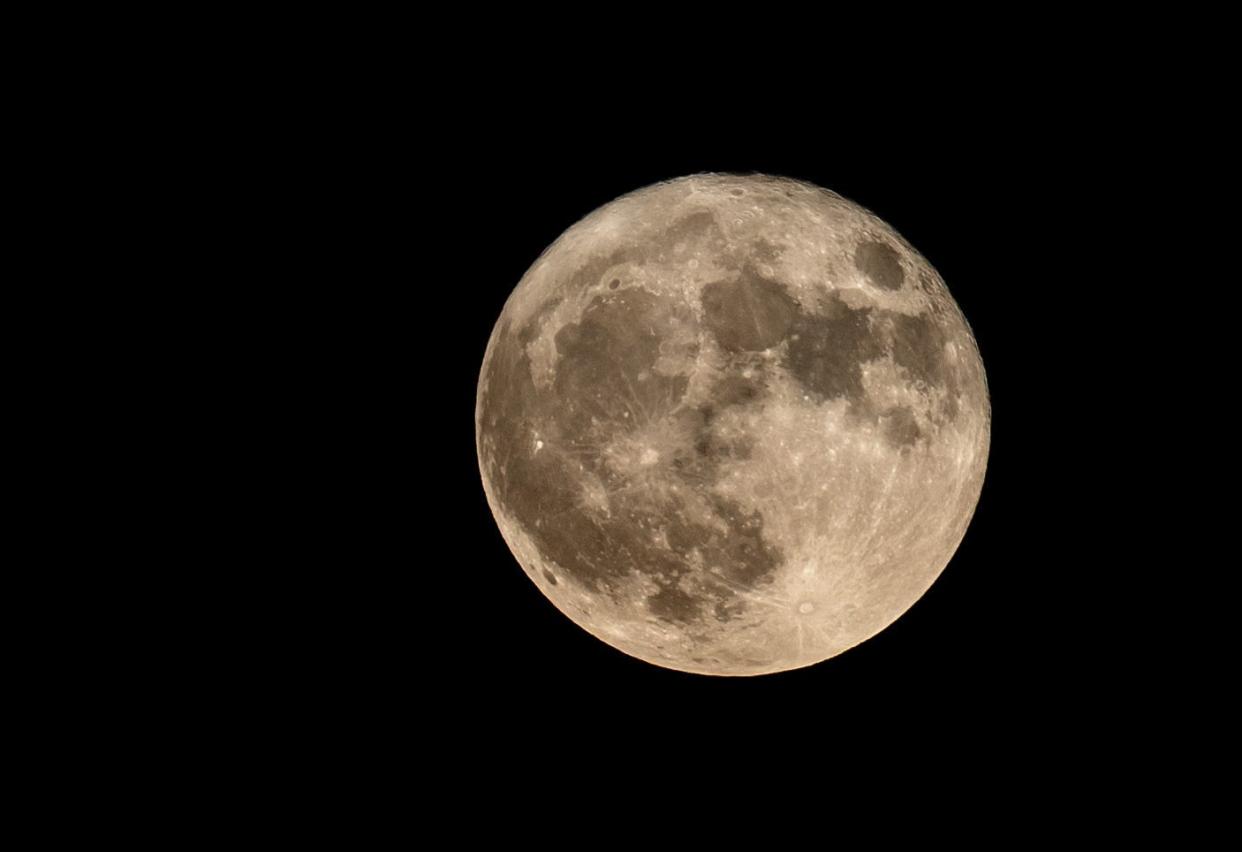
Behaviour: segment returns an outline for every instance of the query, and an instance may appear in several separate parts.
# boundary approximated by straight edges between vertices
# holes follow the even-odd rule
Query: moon
[[[831,191],[793,179],[760,175],[697,174],[639,189],[592,212],[561,235],[528,270],[507,301],[486,347],[476,398],[476,446],[484,491],[501,533],[526,574],[561,612],[605,643],[656,666],[709,675],[759,675],[803,667],[832,657],[877,634],[912,606],[939,576],[961,542],[979,499],[988,455],[991,413],[985,373],[972,331],[942,280],[926,259],[876,215]]]

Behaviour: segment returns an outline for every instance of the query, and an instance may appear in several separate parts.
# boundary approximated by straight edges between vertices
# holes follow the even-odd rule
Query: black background
[[[881,805],[869,837],[902,820],[892,794],[946,791],[959,802],[946,820],[976,815],[955,784],[966,773],[1001,799],[1031,783],[1023,829],[1043,820],[1051,791],[1078,786],[1091,813],[1099,775],[1123,775],[1194,725],[1172,726],[1164,708],[1182,706],[1199,715],[1170,646],[1175,615],[1196,615],[1217,589],[1180,548],[1170,559],[1153,546],[1186,494],[1156,482],[1188,454],[1169,437],[1169,422],[1206,414],[1182,382],[1199,347],[1172,342],[1204,309],[1179,297],[1189,278],[1157,273],[1151,259],[1171,242],[1179,261],[1221,258],[1219,245],[1174,241],[1169,228],[1201,220],[1176,190],[1195,179],[1192,158],[1165,143],[1190,127],[1155,108],[1161,97],[1198,110],[1154,41],[1127,41],[1114,18],[1070,57],[1059,20],[1014,51],[1026,21],[976,37],[974,16],[961,33],[979,50],[959,50],[920,34],[899,68],[887,30],[752,25],[745,9],[723,42],[696,32],[671,38],[658,23],[613,50],[596,43],[601,30],[540,46],[500,31],[515,55],[497,55],[476,42],[482,21],[452,34],[434,24],[394,28],[386,46],[369,27],[351,52],[332,39],[305,39],[306,62],[276,62],[265,86],[244,73],[218,124],[194,117],[185,130],[203,149],[176,161],[162,190],[206,211],[200,229],[154,205],[171,237],[161,288],[187,263],[202,273],[183,313],[163,312],[157,327],[177,339],[183,314],[206,325],[193,376],[173,361],[166,385],[193,391],[183,419],[203,432],[168,455],[193,457],[201,476],[167,465],[169,481],[209,484],[201,511],[154,490],[169,517],[170,544],[156,583],[161,629],[133,628],[136,648],[167,648],[139,725],[188,707],[197,717],[175,733],[229,759],[229,784],[253,785],[258,808],[279,788],[353,792],[369,806],[403,808],[437,794],[467,806],[454,831],[497,828],[491,804],[522,795],[541,834],[555,832],[570,811],[591,820],[590,840],[654,809],[731,828],[735,812],[773,825],[791,809],[753,809],[755,793],[812,797],[811,817],[854,817],[824,792],[835,779]],[[621,654],[571,623],[527,579],[498,532],[480,484],[473,420],[478,372],[495,319],[525,271],[568,226],[620,195],[662,180],[705,171],[776,174],[818,183],[866,207],[891,224],[938,269],[974,331],[988,376],[993,416],[987,475],[976,513],[954,558],[928,592],[889,628],[833,659],[791,672],[748,678],[703,677],[662,669]],[[1130,43],[1138,61],[1118,64],[1098,46]],[[177,553],[188,548],[205,563],[183,581]],[[139,350],[141,361],[161,361],[172,345]],[[161,434],[174,415],[161,411],[144,428]],[[190,652],[163,638],[190,632]],[[591,806],[565,807],[576,792]]]
[[[309,260],[278,320],[300,338],[262,393],[300,375],[305,405],[289,433],[316,435],[289,460],[301,518],[286,536],[300,552],[271,598],[291,620],[256,675],[374,748],[447,756],[460,769],[582,761],[595,749],[636,759],[613,768],[626,777],[659,760],[784,761],[810,753],[829,764],[930,746],[948,753],[1064,754],[1066,744],[1118,743],[1118,698],[1131,687],[1133,666],[1162,650],[1156,629],[1139,644],[1120,618],[1142,614],[1128,600],[1147,558],[1120,552],[1132,519],[1116,510],[1118,493],[1132,488],[1129,377],[1160,370],[1119,340],[1135,327],[1117,290],[1151,286],[1120,263],[1135,235],[1122,232],[1118,209],[1136,204],[1131,172],[1144,156],[1110,126],[1113,106],[1092,97],[1066,98],[1039,86],[971,92],[940,86],[861,107],[795,91],[787,101],[736,97],[665,99],[652,90],[506,82],[498,74],[476,89],[430,94],[408,111],[362,100],[357,125],[343,119],[322,155],[337,164],[306,186],[307,219],[323,218],[290,253]],[[922,253],[941,274],[976,335],[989,383],[993,420],[987,474],[976,513],[955,556],[928,592],[889,628],[831,660],[791,672],[748,678],[705,677],[663,669],[624,655],[578,628],[543,597],[510,554],[485,502],[474,443],[475,393],[486,342],[509,294],[540,253],[574,222],[620,195],[664,179],[710,171],[783,175],[822,185],[874,211]]]
[[[481,806],[458,828],[487,827],[491,800],[530,797],[529,819],[562,815],[567,795],[582,793],[594,838],[627,821],[633,799],[673,804],[702,795],[717,824],[765,787],[784,800],[802,790],[832,809],[819,791],[836,778],[882,801],[921,769],[934,777],[909,786],[916,796],[969,772],[1000,796],[1043,773],[1092,791],[1091,765],[1116,773],[1151,757],[1145,741],[1172,742],[1163,708],[1184,703],[1169,623],[1212,594],[1152,547],[1184,491],[1162,491],[1155,479],[1178,463],[1165,430],[1191,402],[1174,377],[1195,347],[1173,349],[1170,330],[1188,324],[1179,282],[1147,266],[1170,220],[1193,219],[1152,167],[1168,163],[1149,97],[1166,78],[1142,82],[1130,110],[1119,69],[1079,76],[1039,48],[1009,64],[969,56],[960,76],[922,78],[945,57],[925,53],[890,81],[828,50],[803,51],[801,69],[734,50],[725,64],[669,70],[659,43],[645,50],[576,58],[551,50],[546,78],[436,55],[410,79],[406,48],[373,54],[344,79],[330,66],[292,107],[284,89],[261,92],[251,108],[279,130],[265,137],[249,122],[212,143],[238,151],[246,170],[213,153],[198,179],[219,184],[227,213],[208,230],[209,279],[191,296],[214,324],[202,360],[221,405],[194,400],[188,420],[206,424],[199,462],[221,486],[200,532],[210,562],[166,613],[175,622],[196,606],[205,616],[191,625],[202,666],[168,662],[188,683],[184,705],[203,709],[205,748],[240,749],[311,785],[350,786],[398,807],[428,791]],[[476,387],[487,340],[508,296],[538,255],[577,220],[620,195],[661,180],[707,171],[784,175],[822,185],[876,212],[938,269],[975,333],[993,403],[991,445],[981,500],[957,553],[931,589],[888,629],[830,660],[795,671],[749,678],[704,677],[663,669],[624,655],[578,628],[542,596],[507,549],[484,498],[474,441]],[[629,76],[638,64],[658,72],[655,82]]]
[[[798,132],[774,125],[705,132],[678,123],[635,128],[607,121],[541,130],[534,126],[494,141],[472,123],[450,139],[436,193],[453,213],[437,238],[442,278],[424,283],[448,304],[419,317],[439,348],[414,357],[444,385],[440,402],[420,415],[444,418],[433,446],[416,448],[414,464],[436,485],[429,493],[413,494],[418,535],[437,542],[415,570],[435,577],[417,593],[436,596],[417,627],[446,690],[438,693],[451,728],[475,742],[573,750],[573,736],[606,732],[657,750],[705,749],[750,730],[785,742],[785,730],[811,724],[836,730],[833,749],[869,743],[963,742],[979,747],[994,737],[1030,749],[1068,730],[1094,737],[1116,663],[1093,591],[1117,570],[1103,554],[1100,487],[1108,478],[1097,435],[1111,405],[1106,333],[1102,336],[1089,283],[1109,264],[1100,254],[1108,148],[1062,144],[1071,116],[1052,122],[1022,110],[978,116],[891,117],[891,121],[826,122]],[[754,678],[714,678],[674,672],[633,659],[592,637],[558,612],[528,580],[500,537],[483,494],[475,455],[473,421],[476,383],[486,343],[504,303],[523,273],[561,232],[603,203],[652,182],[701,171],[756,172],[794,177],[833,189],[886,219],[940,271],[977,337],[992,394],[993,424],[987,475],[977,512],[956,555],[931,590],[892,626],[852,650],[810,668]]]
[[[1191,127],[1200,82],[1171,75],[1165,33],[1137,40],[1111,15],[1098,35],[1060,21],[961,21],[968,51],[922,34],[903,51],[885,29],[754,21],[744,10],[720,14],[727,38],[666,32],[662,22],[634,15],[647,30],[610,49],[601,26],[565,39],[549,21],[546,45],[510,33],[485,14],[455,30],[428,19],[378,32],[299,39],[285,19],[262,44],[263,69],[238,68],[224,47],[198,63],[207,98],[172,77],[167,103],[185,105],[185,121],[170,125],[165,103],[141,102],[150,133],[121,115],[69,135],[84,150],[110,134],[155,186],[137,199],[154,227],[134,227],[111,206],[134,198],[129,169],[99,161],[115,186],[95,199],[124,232],[121,264],[87,253],[86,286],[103,302],[154,243],[153,287],[120,306],[143,335],[103,321],[101,351],[132,346],[134,369],[103,366],[105,395],[125,373],[159,372],[137,392],[152,410],[136,421],[123,399],[75,414],[74,429],[115,417],[159,473],[137,481],[153,508],[136,512],[118,494],[135,481],[123,444],[98,449],[116,465],[94,502],[121,511],[122,548],[66,522],[64,536],[87,540],[86,572],[129,608],[88,601],[102,624],[71,641],[100,660],[101,683],[68,704],[67,730],[113,706],[180,773],[215,766],[209,809],[240,789],[257,811],[282,797],[332,804],[345,795],[396,813],[437,793],[467,805],[453,831],[498,828],[482,787],[535,799],[524,816],[552,834],[580,786],[593,839],[652,809],[731,827],[756,790],[815,798],[808,828],[848,813],[822,791],[834,778],[885,805],[922,768],[934,778],[907,785],[917,798],[943,785],[959,801],[949,820],[974,807],[952,785],[965,771],[1004,798],[1016,779],[1080,785],[1092,813],[1096,767],[1118,776],[1179,740],[1203,715],[1172,652],[1175,616],[1198,618],[1228,558],[1197,562],[1182,537],[1171,559],[1152,546],[1191,491],[1157,482],[1193,454],[1192,440],[1171,438],[1171,422],[1208,423],[1195,440],[1219,440],[1227,407],[1186,389],[1199,341],[1175,341],[1218,303],[1181,298],[1187,287],[1229,285],[1222,245],[1171,237],[1178,223],[1198,230],[1203,213],[1176,195],[1185,183],[1216,190],[1219,175],[1192,168],[1203,147]],[[604,203],[653,182],[703,171],[777,174],[821,184],[876,212],[937,267],[974,331],[987,372],[993,416],[988,469],[977,511],[955,556],[931,589],[889,628],[836,658],[793,672],[746,678],[701,677],[627,658],[571,623],[529,581],[501,539],[480,484],[474,433],[475,387],[488,338],[508,296],[537,256],[567,228]],[[1180,265],[1207,257],[1211,276],[1160,275],[1151,258],[1171,244]],[[154,546],[152,577],[115,570],[136,543]],[[124,726],[100,732],[130,767]],[[1041,822],[1048,798],[1037,794],[1024,823]],[[867,823],[869,837],[901,819],[891,812]],[[753,810],[768,828],[794,809]],[[479,41],[484,29],[514,50],[508,56]],[[120,654],[103,641],[119,630],[132,639]],[[1117,62],[1102,47],[1119,43],[1136,54]],[[236,81],[221,95],[216,79],[231,67]],[[690,794],[708,799],[708,811],[686,808]],[[1176,726],[1164,708],[1190,710]]]

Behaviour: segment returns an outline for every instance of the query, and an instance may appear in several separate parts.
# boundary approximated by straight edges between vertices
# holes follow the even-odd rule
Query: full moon
[[[500,532],[527,575],[561,612],[608,645],[654,665],[707,675],[758,675],[807,666],[839,654],[883,630],[923,596],[957,550],[979,498],[988,454],[991,416],[985,373],[972,332],[940,276],[923,256],[875,214],[828,190],[779,176],[700,174],[645,187],[601,207],[564,232],[526,272],[503,308],[484,355],[476,400],[476,443],[483,486]]]

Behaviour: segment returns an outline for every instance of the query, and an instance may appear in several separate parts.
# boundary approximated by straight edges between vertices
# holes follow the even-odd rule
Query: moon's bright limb
[[[527,272],[509,299],[491,336],[480,375],[476,412],[477,447],[484,489],[502,534],[528,575],[560,610],[593,635],[635,657],[673,669],[716,675],[762,674],[804,666],[829,658],[874,635],[906,611],[931,585],[958,547],[980,494],[988,451],[991,414],[984,371],[971,331],[934,268],[888,225],[866,210],[822,188],[783,178],[703,174],[649,186],[601,207],[565,232]]]

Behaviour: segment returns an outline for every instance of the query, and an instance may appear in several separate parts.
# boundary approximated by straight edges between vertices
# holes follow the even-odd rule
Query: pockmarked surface
[[[716,675],[766,674],[821,662],[876,634],[907,610],[939,576],[965,534],[980,493],[988,453],[991,415],[984,371],[971,330],[938,274],[920,254],[874,214],[831,192],[799,181],[763,176],[697,175],[646,187],[600,208],[569,229],[535,262],[511,295],[489,341],[478,384],[475,438],[483,484],[500,531],[526,573],[562,612],[593,635],[635,657],[672,669]]]

